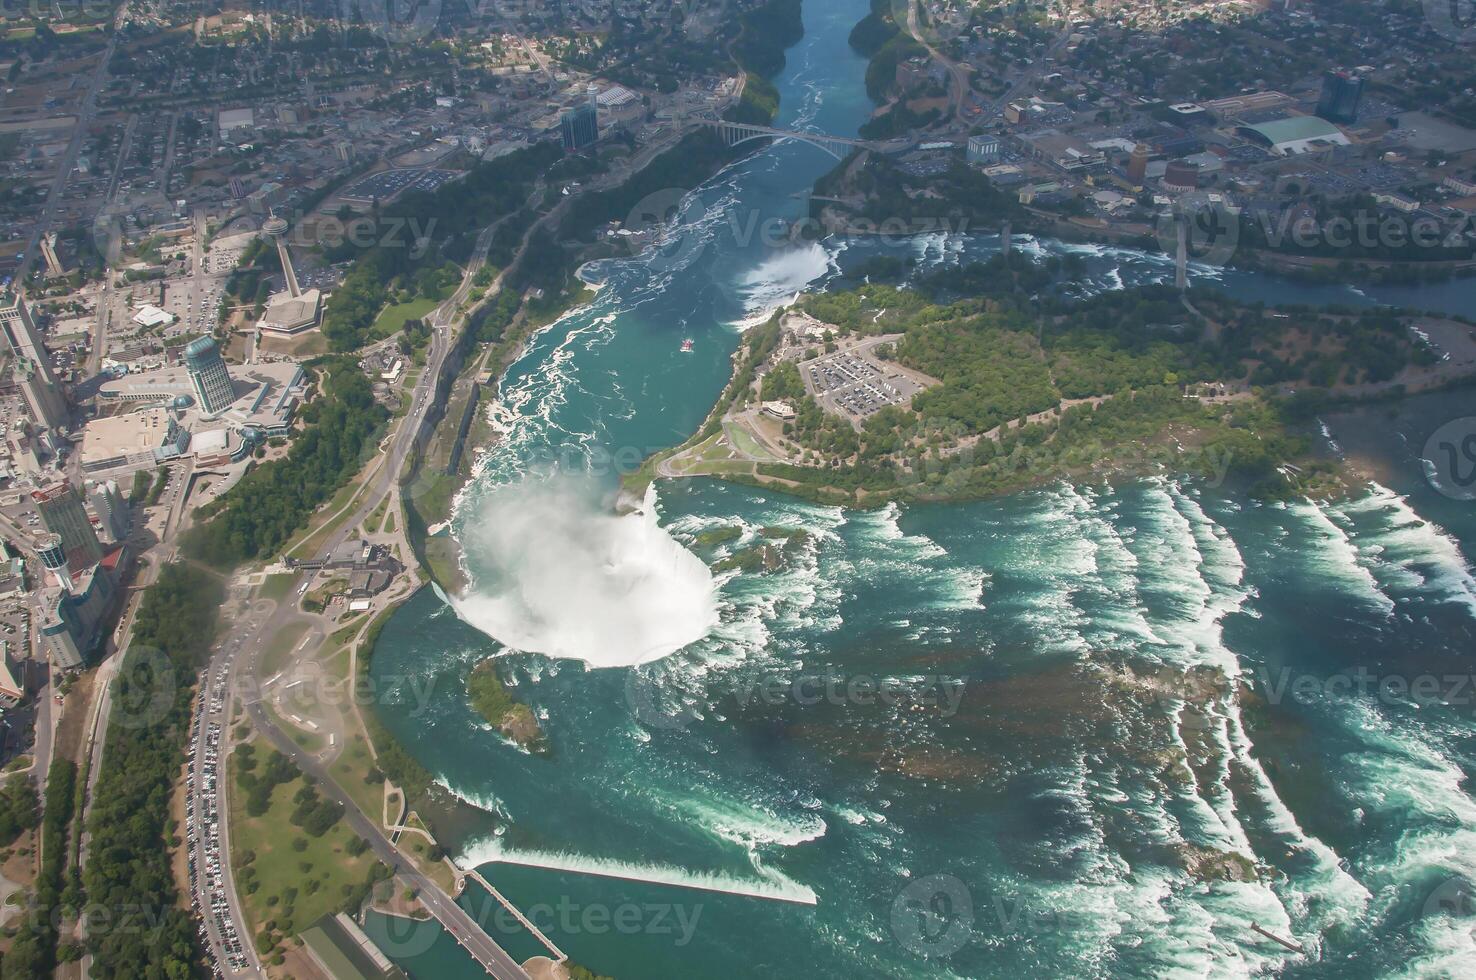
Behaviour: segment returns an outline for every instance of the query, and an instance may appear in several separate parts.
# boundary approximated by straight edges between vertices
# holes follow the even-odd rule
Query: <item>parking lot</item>
[[[29,492],[11,490],[0,495],[0,517],[3,517],[4,530],[9,531],[13,528],[23,539],[22,543],[31,544],[46,532]]]
[[[436,169],[421,170],[415,169],[391,169],[368,175],[346,189],[341,195],[344,200],[368,203],[375,200],[387,201],[409,189],[433,192],[458,175],[456,171]]]
[[[31,611],[22,594],[18,593],[0,600],[0,641],[8,645],[12,661],[28,656],[31,646]]]
[[[192,903],[196,914],[200,919],[199,934],[216,978],[225,976],[215,952],[217,944],[211,941],[212,930],[226,957],[226,964],[233,973],[246,970],[249,963],[229,905],[222,868],[222,847],[220,831],[220,788],[219,773],[222,726],[218,719],[223,718],[229,663],[228,659],[203,690],[192,728],[186,806],[188,865]]]
[[[856,424],[888,405],[909,406],[914,394],[927,386],[921,379],[904,372],[895,365],[876,359],[870,352],[882,340],[878,338],[868,342],[816,358],[800,365],[801,375],[807,389],[816,399],[821,408],[847,416]]]

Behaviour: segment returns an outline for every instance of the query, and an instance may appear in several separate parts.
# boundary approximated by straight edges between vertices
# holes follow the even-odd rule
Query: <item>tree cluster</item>
[[[221,568],[276,552],[283,543],[306,524],[316,508],[327,500],[362,467],[389,412],[375,401],[370,383],[351,358],[338,358],[322,363],[323,379],[321,396],[303,408],[301,416],[306,425],[285,456],[257,466],[226,494],[197,512],[197,523],[183,542],[187,554]]]
[[[213,639],[222,589],[216,579],[181,564],[168,565],[144,595],[135,618],[133,644],[114,682],[114,703],[135,708],[110,720],[89,823],[91,840],[84,880],[89,901],[112,909],[148,911],[146,928],[116,928],[88,937],[94,959],[91,974],[101,980],[179,980],[194,975],[195,952],[191,919],[180,906],[170,862],[168,838],[172,790],[184,759],[184,743],[190,728],[192,691]]]

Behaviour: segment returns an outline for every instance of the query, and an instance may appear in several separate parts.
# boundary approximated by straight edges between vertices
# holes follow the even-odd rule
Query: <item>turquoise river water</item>
[[[383,631],[372,670],[390,692],[379,714],[457,802],[437,825],[446,846],[518,904],[575,961],[621,980],[657,978],[1135,976],[1421,977],[1474,975],[1476,847],[1471,669],[1476,583],[1466,556],[1476,541],[1471,505],[1432,490],[1418,455],[1432,429],[1469,411],[1469,394],[1446,394],[1325,417],[1321,440],[1374,466],[1380,479],[1344,503],[1262,506],[1225,487],[1165,477],[1110,486],[1055,486],[985,503],[848,511],[711,481],[659,482],[642,515],[612,516],[616,468],[683,439],[698,426],[724,384],[744,325],[879,249],[913,256],[924,270],[997,250],[993,234],[929,234],[903,244],[832,240],[777,248],[741,233],[751,219],[802,215],[801,193],[834,162],[811,145],[779,142],[730,167],[690,195],[671,242],[636,259],[595,264],[596,299],[538,336],[504,379],[495,415],[504,437],[483,456],[453,520],[473,584],[454,604],[425,589]],[[782,125],[851,134],[868,115],[863,63],[845,41],[866,0],[805,4],[806,33],[779,79]],[[1243,273],[1197,269],[1196,278],[1269,301],[1399,303],[1458,311],[1476,308],[1470,282],[1407,290],[1310,287]],[[474,665],[495,654],[505,681],[538,712],[551,750],[534,756],[498,737],[469,707],[464,680]],[[417,980],[482,975],[440,930],[372,915],[369,930]],[[1173,271],[1160,255],[1025,239],[1027,251],[1083,256],[1082,293],[1168,279]],[[782,567],[759,573],[710,572],[711,561],[793,528]],[[461,899],[516,956],[542,950],[474,884]],[[1412,693],[1396,682],[1427,676],[1437,692]],[[1255,924],[1302,947],[1295,953],[1252,930]]]

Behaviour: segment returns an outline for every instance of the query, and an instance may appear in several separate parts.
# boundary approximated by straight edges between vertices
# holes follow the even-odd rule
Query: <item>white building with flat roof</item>
[[[271,298],[256,326],[262,331],[277,334],[291,335],[304,332],[318,326],[321,318],[323,298],[319,290],[310,288],[295,296],[288,291],[281,292]]]
[[[175,316],[160,308],[152,305],[146,304],[140,308],[132,318],[133,322],[147,329],[171,324],[176,320]]]
[[[218,115],[218,127],[221,138],[226,139],[237,130],[246,130],[252,128],[255,124],[253,108],[248,107],[232,109],[221,109]]]
[[[230,376],[235,398],[222,412],[205,413],[199,405],[187,370],[178,367],[121,376],[104,383],[99,390],[100,401],[135,405],[136,410],[91,421],[83,432],[82,467],[89,474],[142,468],[188,453],[198,460],[242,459],[260,439],[287,435],[306,389],[306,376],[300,364],[283,362],[236,366]]]

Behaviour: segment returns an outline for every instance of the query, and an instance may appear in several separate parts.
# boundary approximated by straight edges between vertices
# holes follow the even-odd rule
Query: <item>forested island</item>
[[[494,659],[487,659],[477,666],[468,677],[467,687],[471,705],[480,716],[503,736],[531,751],[543,752],[547,750],[546,740],[531,707],[514,699],[507,690],[497,672]]]
[[[894,499],[937,500],[995,496],[1061,479],[1090,480],[1157,473],[1190,474],[1218,483],[1233,479],[1259,497],[1335,494],[1348,483],[1344,465],[1312,439],[1317,411],[1337,401],[1391,397],[1459,382],[1472,373],[1467,356],[1453,361],[1443,349],[1473,341],[1469,322],[1381,310],[1265,306],[1242,303],[1215,292],[1143,287],[1074,300],[1055,287],[1070,275],[1069,262],[1035,263],[1021,255],[1001,255],[985,262],[924,277],[909,288],[875,282],[806,297],[749,333],[738,356],[735,376],[703,429],[683,446],[650,461],[638,478],[710,475],[769,487],[823,501],[868,506]]]

